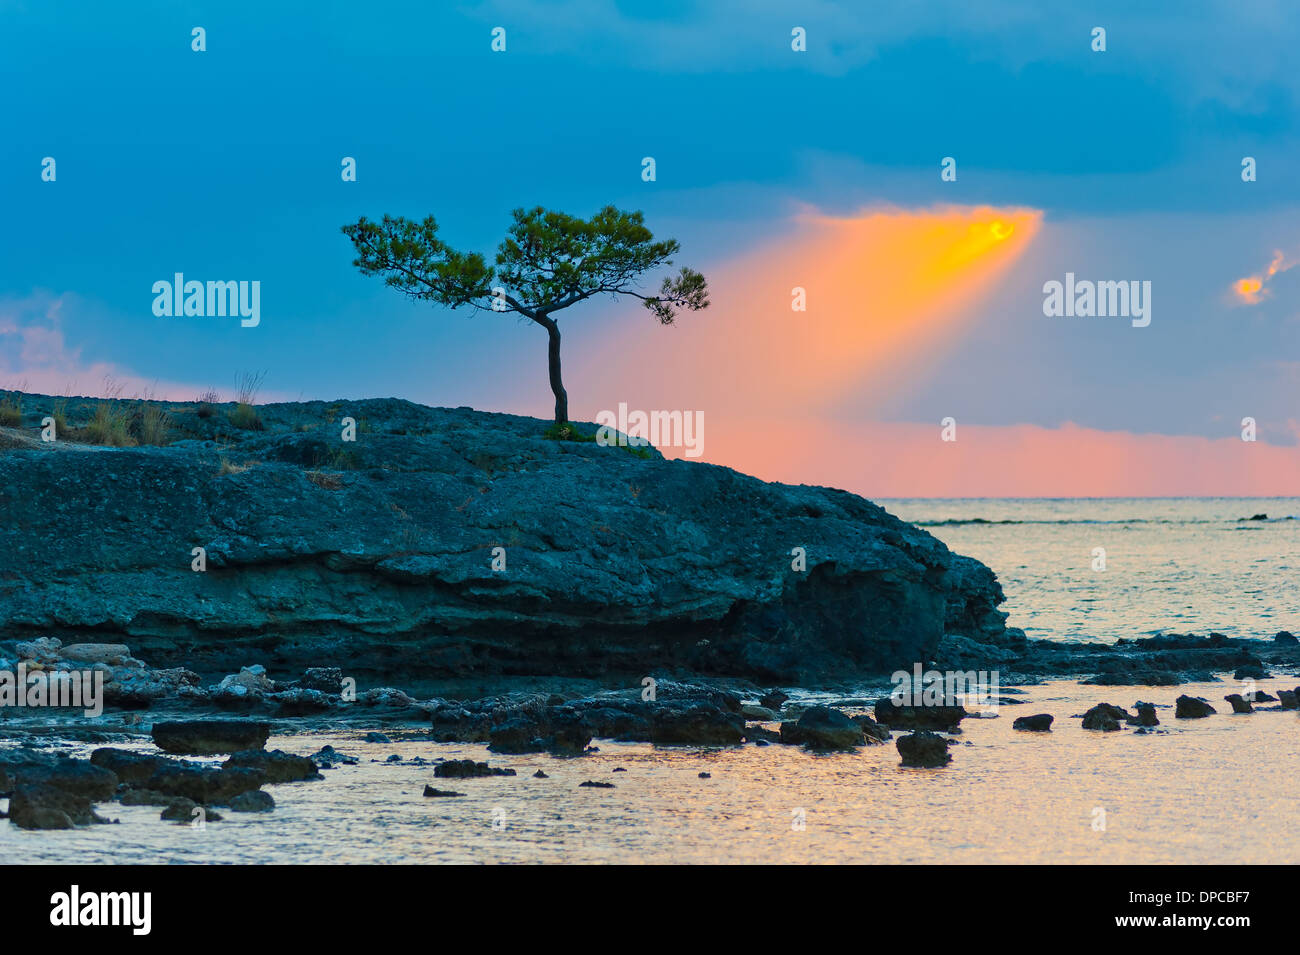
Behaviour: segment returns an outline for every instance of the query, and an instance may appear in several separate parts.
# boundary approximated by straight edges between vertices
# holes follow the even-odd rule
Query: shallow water
[[[1300,752],[1300,714],[1275,710],[1232,717],[1220,698],[1235,688],[1223,683],[1162,689],[1098,688],[1062,681],[1027,688],[1022,705],[1003,705],[994,719],[967,720],[948,768],[902,769],[893,743],[825,756],[778,744],[707,750],[599,742],[600,752],[573,759],[489,754],[484,746],[404,741],[364,744],[362,731],[275,736],[267,746],[308,754],[326,743],[363,761],[324,772],[325,780],[268,787],[278,807],[265,816],[231,813],[201,830],[159,821],[159,808],[101,804],[100,812],[121,823],[65,832],[26,832],[0,824],[0,858],[5,862],[533,863],[546,862],[704,863],[708,862],[1097,863],[1292,863],[1300,831],[1293,785]],[[1101,700],[1129,706],[1138,698],[1170,705],[1183,691],[1209,698],[1221,714],[1204,720],[1173,720],[1171,707],[1158,709],[1165,735],[1084,731],[1072,716]],[[435,780],[432,767],[387,764],[389,753],[429,760],[471,757],[518,770],[516,777]],[[1057,718],[1050,735],[1013,731],[1014,716],[1048,711]],[[423,798],[424,784],[466,793],[463,798]],[[1263,689],[1296,686],[1295,677],[1261,682]],[[614,782],[615,789],[578,788],[584,780]],[[792,826],[802,808],[806,828]],[[1093,826],[1104,809],[1104,832]],[[550,778],[531,778],[540,767]]]
[[[1300,749],[1300,714],[1273,710],[1233,717],[1222,697],[1242,689],[1230,681],[1173,688],[1094,687],[1060,680],[1026,688],[993,719],[966,721],[950,767],[903,770],[893,742],[849,754],[817,755],[782,745],[706,750],[598,742],[600,752],[574,759],[487,754],[486,747],[401,740],[393,725],[273,737],[268,746],[309,754],[329,743],[363,762],[326,771],[324,781],[268,787],[278,805],[268,816],[231,813],[201,830],[161,822],[158,808],[102,804],[100,812],[121,823],[67,832],[29,833],[0,822],[0,862],[26,862],[529,863],[534,862],[1281,863],[1294,861],[1300,835],[1294,784]],[[1269,637],[1280,628],[1300,632],[1300,519],[1300,498],[1272,500],[892,501],[884,505],[904,519],[922,521],[954,550],[980,558],[997,570],[1008,595],[1009,622],[1040,638],[1106,640],[1174,631]],[[1160,704],[1161,735],[1083,731],[1076,716],[1098,701],[1130,707],[1138,698]],[[436,781],[431,767],[386,764],[390,753],[429,760],[471,757],[518,770],[517,777]],[[1182,692],[1209,698],[1220,714],[1203,720],[1173,720],[1172,703]],[[1014,717],[1042,711],[1057,717],[1050,735],[1012,731]],[[425,783],[466,793],[463,798],[424,798]],[[1261,680],[1260,689],[1294,688],[1300,676]],[[383,729],[394,744],[361,743],[367,729]],[[1107,550],[1107,571],[1090,569],[1095,546]],[[583,780],[613,781],[615,789],[578,788]],[[889,687],[861,687],[862,697],[883,696]],[[67,751],[83,756],[95,747],[71,743]],[[1267,512],[1270,522],[1240,521]]]
[[[1006,593],[1009,622],[1036,638],[1110,642],[1119,637],[1137,638],[1160,632],[1219,632],[1232,637],[1270,637],[1281,629],[1300,633],[1300,498],[1219,499],[1070,499],[1048,500],[971,499],[892,500],[878,502],[898,517],[921,524],[955,551],[981,560],[996,571]],[[1106,570],[1093,570],[1093,548],[1105,548]],[[1267,513],[1268,521],[1242,520]]]

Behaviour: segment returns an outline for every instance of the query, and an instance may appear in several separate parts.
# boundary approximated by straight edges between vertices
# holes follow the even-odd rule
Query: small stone
[[[588,780],[581,783],[579,787],[598,788],[615,788],[614,784],[612,783]]]
[[[449,790],[442,790],[426,785],[423,792],[423,797],[460,797],[466,794]]]
[[[1034,732],[1049,732],[1054,718],[1049,714],[1036,714],[1017,718],[1013,722],[1013,729]]]

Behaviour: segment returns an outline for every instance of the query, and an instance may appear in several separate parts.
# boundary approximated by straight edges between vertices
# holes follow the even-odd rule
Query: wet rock
[[[275,801],[271,794],[261,790],[251,790],[234,797],[229,803],[230,810],[238,812],[268,812],[275,809]]]
[[[781,724],[780,731],[781,743],[801,745],[820,750],[852,750],[865,742],[863,728],[839,710],[823,706],[813,706],[806,710],[797,722],[788,721]]]
[[[1102,703],[1091,708],[1084,714],[1082,725],[1083,729],[1098,730],[1106,732],[1117,731],[1121,728],[1120,720],[1129,720],[1129,714],[1121,708],[1110,704]]]
[[[178,797],[173,799],[161,813],[160,818],[165,821],[172,821],[180,823],[192,824],[198,821],[206,822],[221,821],[222,817],[219,813],[207,806],[202,806],[191,799],[183,797]]]
[[[752,742],[761,745],[765,745],[782,740],[779,732],[768,729],[757,723],[751,723],[746,726],[745,731],[745,738],[747,742]]]
[[[240,794],[259,788],[265,781],[265,776],[258,770],[176,766],[166,766],[158,770],[148,779],[143,788],[205,804],[225,804]]]
[[[738,745],[744,740],[745,719],[737,713],[730,713],[708,706],[697,706],[683,710],[663,710],[656,713],[651,723],[651,741],[656,745]]]
[[[1257,662],[1244,665],[1237,668],[1234,672],[1233,678],[1238,681],[1248,679],[1258,680],[1268,678],[1269,674],[1263,666]]]
[[[698,774],[698,778],[705,779],[711,778],[711,774],[708,772],[702,771]]]
[[[1180,719],[1201,718],[1207,717],[1217,712],[1209,703],[1202,699],[1184,695],[1176,699],[1175,717]]]
[[[466,794],[450,790],[443,790],[435,788],[429,785],[426,785],[423,792],[423,797],[434,797],[438,798],[455,797],[461,797]]]
[[[85,760],[67,758],[58,760],[48,765],[23,767],[17,770],[16,779],[18,785],[49,785],[92,801],[104,801],[112,798],[118,786],[118,778],[115,773]]]
[[[884,698],[875,703],[874,712],[876,721],[892,729],[914,729],[948,731],[958,726],[962,720],[969,715],[961,705],[905,706],[899,705],[889,698]]]
[[[1252,704],[1244,699],[1241,694],[1232,694],[1224,697],[1225,701],[1229,702],[1232,708],[1234,714],[1247,714],[1253,712]]]
[[[553,715],[549,714],[541,718],[523,715],[519,715],[493,727],[489,732],[489,751],[511,754],[538,752],[550,752],[556,755],[577,755],[582,753],[590,743],[593,735],[590,726],[573,712]]]
[[[885,742],[892,738],[892,731],[886,726],[865,715],[857,716],[856,721],[861,728],[868,742],[874,741]]]
[[[1288,631],[1281,631],[1274,635],[1274,642],[1281,645],[1294,646],[1300,644],[1300,640],[1295,635]]]
[[[234,753],[222,764],[225,769],[249,769],[261,772],[264,776],[267,784],[278,784],[297,781],[319,780],[324,778],[319,772],[315,763],[311,758],[292,754],[279,750],[270,751],[260,750],[247,750]]]
[[[367,733],[364,738],[364,742],[371,743],[376,743],[387,744],[392,742],[388,736],[380,732],[376,732],[372,731]]]
[[[607,782],[595,781],[588,780],[579,784],[580,788],[615,788],[615,784]]]
[[[741,710],[741,714],[747,720],[753,721],[772,722],[778,718],[776,712],[764,706],[751,704],[743,704]]]
[[[1013,729],[1035,732],[1049,732],[1054,718],[1049,714],[1036,714],[1016,718],[1013,722]]]
[[[951,760],[951,755],[948,751],[948,745],[944,738],[931,732],[921,730],[911,734],[899,737],[896,741],[896,746],[901,757],[903,766],[933,768],[947,765]]]
[[[759,697],[759,705],[771,711],[779,712],[789,697],[786,693],[778,689],[773,689]]]
[[[477,762],[471,759],[461,759],[448,761],[437,765],[434,770],[435,777],[444,778],[469,778],[499,776],[516,776],[516,770],[491,767],[487,762]]]
[[[142,784],[160,768],[177,762],[160,756],[111,747],[102,747],[94,750],[89,758],[91,763],[115,774],[120,783],[136,786]]]
[[[122,806],[138,806],[142,805],[159,806],[168,806],[177,800],[175,796],[146,789],[132,787],[122,791],[118,799]]]
[[[317,691],[327,695],[336,696],[341,696],[343,688],[343,674],[341,668],[331,667],[313,667],[305,670],[304,674],[300,682],[301,688]]]
[[[349,765],[355,765],[359,763],[359,758],[336,751],[332,746],[327,744],[310,757],[318,766],[331,767],[336,764]]]
[[[1297,690],[1279,690],[1278,695],[1278,700],[1283,710],[1294,710],[1298,708]]]
[[[1277,698],[1266,692],[1261,690],[1256,690],[1243,694],[1243,699],[1251,703],[1277,702]]]
[[[95,813],[88,798],[51,785],[37,783],[28,785],[19,785],[12,793],[9,806],[9,818],[14,825],[26,829],[65,829],[107,821]]]
[[[263,748],[269,736],[270,725],[260,720],[197,720],[160,722],[153,725],[152,738],[158,747],[168,753],[195,755],[215,755]]]
[[[543,771],[539,769],[533,775],[534,778],[542,779],[549,778],[548,774]]]
[[[1133,706],[1136,712],[1136,724],[1142,727],[1153,727],[1159,725],[1159,720],[1156,714],[1155,704],[1139,701]]]

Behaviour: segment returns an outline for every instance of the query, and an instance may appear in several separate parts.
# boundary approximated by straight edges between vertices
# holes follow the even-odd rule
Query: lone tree
[[[670,263],[680,244],[671,239],[655,241],[640,212],[625,212],[608,205],[588,220],[539,207],[515,210],[508,235],[499,245],[492,267],[481,254],[456,252],[437,237],[438,227],[432,215],[419,222],[385,215],[379,224],[364,218],[343,228],[358,253],[354,263],[363,274],[384,275],[385,283],[415,299],[457,308],[465,305],[492,312],[515,312],[547,330],[549,382],[555,398],[555,421],[562,435],[568,426],[568,401],[561,374],[561,334],[555,313],[597,295],[630,296],[641,300],[662,325],[672,324],[679,309],[699,310],[708,306],[706,278],[697,271],[683,267],[678,274],[664,278],[657,294],[647,295],[636,290],[641,275]]]

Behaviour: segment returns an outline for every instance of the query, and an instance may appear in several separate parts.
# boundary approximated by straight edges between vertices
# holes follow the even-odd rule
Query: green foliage
[[[386,284],[418,300],[429,301],[455,308],[466,304],[497,311],[513,311],[546,325],[552,313],[597,295],[628,295],[638,298],[664,325],[672,322],[679,309],[698,310],[708,306],[706,279],[698,272],[684,267],[677,276],[664,279],[657,296],[638,293],[637,282],[644,273],[670,264],[680,245],[673,239],[656,241],[640,212],[625,212],[609,205],[587,219],[539,207],[515,210],[506,238],[500,243],[492,267],[480,253],[458,253],[438,237],[438,226],[432,215],[419,222],[385,215],[379,224],[363,217],[355,224],[342,227],[358,254],[353,262],[363,274],[384,276]],[[501,301],[494,300],[493,288],[503,289]]]
[[[595,434],[585,434],[579,431],[576,425],[568,422],[563,423],[555,422],[548,426],[542,434],[548,440],[568,441],[586,443],[593,443],[597,440]]]

